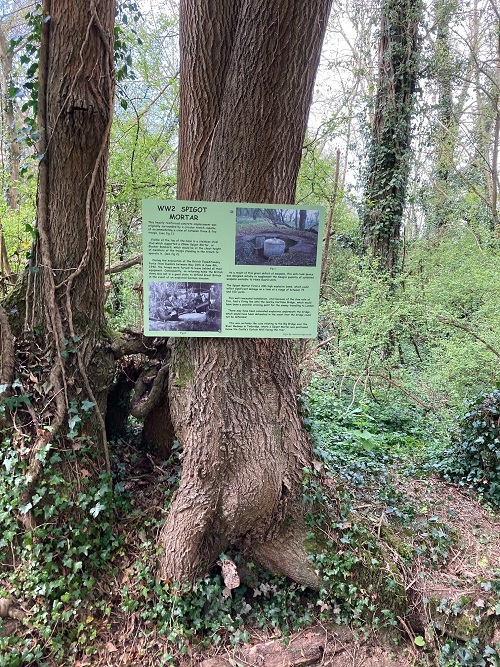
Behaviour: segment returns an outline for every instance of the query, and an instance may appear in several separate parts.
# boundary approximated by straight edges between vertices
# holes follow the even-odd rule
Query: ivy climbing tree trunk
[[[101,347],[104,324],[105,220],[105,184],[114,92],[113,44],[115,0],[91,0],[85,3],[75,3],[70,0],[44,0],[42,10],[38,110],[40,164],[37,200],[37,238],[32,249],[30,265],[19,285],[9,297],[9,311],[19,313],[12,321],[12,327],[25,354],[29,350],[27,366],[36,370],[23,380],[25,389],[33,382],[46,387],[44,392],[33,391],[33,409],[25,428],[36,427],[36,435],[31,442],[28,494],[41,470],[38,454],[39,449],[55,439],[67,417],[72,400],[79,405],[85,398],[90,405],[95,404],[93,430],[101,441],[100,453],[106,453],[103,414],[113,361]],[[45,349],[47,364],[42,364],[37,356],[39,349]]]
[[[418,29],[423,11],[420,0],[383,0],[379,47],[379,62],[377,88],[364,198],[364,214],[362,224],[362,233],[365,246],[377,260],[381,269],[391,274],[397,273],[400,244],[400,237],[410,163],[410,133],[415,89],[418,71],[419,51]]]
[[[211,339],[195,338],[173,343],[169,395],[173,425],[184,450],[182,479],[160,537],[163,552],[159,564],[160,577],[173,581],[191,580],[230,545],[237,545],[265,565],[311,586],[318,582],[306,556],[300,498],[303,467],[311,465],[311,446],[302,426],[297,403],[298,382],[293,347],[289,341],[277,339]],[[181,0],[181,69],[178,197],[182,199],[292,204],[314,81],[331,0],[280,0],[276,2]]]

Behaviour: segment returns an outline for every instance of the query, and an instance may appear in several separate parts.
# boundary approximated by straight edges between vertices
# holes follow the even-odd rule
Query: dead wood
[[[165,339],[154,339],[144,336],[143,332],[131,331],[125,331],[118,337],[113,340],[110,347],[115,359],[120,359],[126,356],[141,354],[150,357],[155,357],[166,347],[166,343]]]
[[[15,605],[14,601],[10,598],[0,598],[0,619],[12,618],[19,621],[23,620],[26,616],[25,612],[20,609]]]
[[[146,375],[153,381],[150,387],[145,382],[145,376],[141,375],[137,382],[135,391],[136,395],[136,399],[133,403],[130,409],[130,413],[135,417],[139,419],[144,419],[159,402],[161,397],[168,386],[168,380],[169,366],[166,362],[157,372],[152,378],[149,374],[149,369]]]

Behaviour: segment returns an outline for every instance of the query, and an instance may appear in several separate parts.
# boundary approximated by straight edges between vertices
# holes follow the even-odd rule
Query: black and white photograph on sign
[[[222,283],[184,282],[149,282],[149,328],[150,332],[159,331],[185,331],[220,332],[222,324]]]
[[[302,266],[309,267],[316,266],[318,241],[319,210],[281,209],[259,208],[236,208],[236,219],[235,264],[240,265]]]

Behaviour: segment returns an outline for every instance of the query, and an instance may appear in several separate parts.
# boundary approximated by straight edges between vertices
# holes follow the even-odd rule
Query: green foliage
[[[482,646],[477,638],[473,638],[464,644],[454,641],[446,642],[442,647],[438,657],[438,667],[499,667],[500,663],[500,656],[498,652],[499,647],[495,648],[488,645]]]
[[[459,419],[455,428],[452,432],[451,447],[445,451],[436,465],[437,470],[448,479],[470,487],[476,489],[486,501],[500,509],[500,388],[488,393],[482,393],[468,404],[466,413]]]
[[[308,404],[310,412],[311,430],[315,443],[315,454],[342,486],[335,490],[343,495],[348,514],[353,512],[352,503],[364,504],[376,513],[378,507],[389,525],[381,527],[381,534],[403,559],[410,561],[417,556],[431,568],[446,562],[455,539],[454,531],[435,516],[420,513],[412,501],[406,498],[394,485],[395,469],[400,476],[422,475],[429,458],[429,450],[442,451],[443,427],[422,410],[390,402],[381,403],[365,399],[362,403],[350,404],[334,399],[328,384],[315,381],[308,390]],[[350,525],[363,524],[363,518],[353,523],[352,519],[344,519]]]
[[[356,460],[367,458],[374,462],[392,462],[396,457],[415,456],[416,451],[423,450],[428,443],[438,437],[439,427],[437,420],[430,418],[425,410],[408,404],[392,401],[390,396],[373,398],[366,397],[352,402],[345,397],[339,398],[335,396],[335,384],[331,381],[314,379],[306,392],[312,421],[311,428],[320,449],[332,463],[346,462],[346,456],[355,455]]]
[[[114,33],[115,78],[118,83],[128,78],[133,80],[135,76],[132,66],[132,54],[131,45],[135,39],[138,46],[142,45],[142,41],[138,33],[137,25],[142,16],[137,3],[133,1],[118,1],[116,8],[116,15]],[[120,95],[120,103],[123,108],[127,108],[126,98]],[[122,89],[118,85],[118,93]]]
[[[249,642],[249,627],[286,635],[313,622],[317,611],[316,605],[317,595],[281,577],[274,576],[249,562],[243,562],[238,554],[231,556],[245,574],[245,582],[231,592],[226,588],[217,568],[190,585],[160,584],[155,579],[155,567],[157,548],[153,540],[146,540],[143,544],[143,552],[130,569],[130,581],[120,591],[122,611],[140,615],[144,622],[146,630],[155,630],[158,635],[166,638],[173,648],[185,655],[189,643],[193,642],[208,646],[229,642],[233,645]],[[173,663],[174,656],[169,656]]]
[[[155,197],[174,198],[176,182],[176,150],[178,115],[178,98],[177,59],[174,47],[177,18],[159,12],[155,19],[133,20],[134,35],[130,33],[132,20],[122,21],[120,39],[134,63],[134,79],[127,70],[119,83],[120,101],[116,109],[112,131],[108,169],[108,191],[107,195],[108,215],[108,264],[114,264],[142,252],[140,230],[142,199]],[[111,275],[106,309],[112,328],[132,327],[140,328],[142,317],[138,286],[141,280],[141,267],[135,267],[122,273]],[[129,36],[133,38],[131,47]]]
[[[319,337],[322,345],[316,358],[320,374],[331,381],[335,396],[339,399],[386,396],[388,400],[415,404],[447,421],[466,397],[474,395],[494,385],[498,371],[498,359],[488,346],[500,350],[500,275],[498,271],[499,253],[493,245],[481,249],[469,230],[458,228],[449,231],[438,240],[414,242],[407,247],[406,270],[391,286],[373,271],[360,267],[358,255],[341,239],[337,239],[332,251],[330,272],[320,306]]]
[[[335,156],[319,146],[317,141],[311,141],[304,150],[297,182],[296,204],[320,204],[328,206],[331,200],[333,194],[332,190],[335,174],[335,164],[336,160]]]
[[[18,100],[22,103],[21,110],[23,117],[23,124],[20,131],[20,141],[24,141],[30,148],[34,147],[39,138],[37,127],[38,101],[38,70],[42,24],[50,22],[50,16],[43,15],[41,2],[35,2],[32,10],[26,14],[24,18],[27,26],[27,34],[10,40],[9,49],[13,52],[21,43],[23,47],[19,60],[21,72],[19,77],[20,82],[17,86],[13,81],[8,92],[11,99]]]
[[[351,623],[359,627],[370,624],[375,628],[396,625],[396,617],[405,613],[407,601],[401,569],[389,561],[384,550],[384,543],[378,539],[365,520],[355,509],[349,492],[331,477],[326,485],[316,471],[304,469],[303,499],[307,509],[306,520],[311,529],[306,546],[321,579],[320,606],[323,620],[332,619],[339,623]]]
[[[60,470],[60,463],[70,464],[76,460],[77,453],[63,454],[49,446],[39,456],[45,471],[43,480],[32,490],[30,503],[23,502],[23,492],[27,483],[26,464],[22,456],[7,439],[2,442],[0,481],[0,522],[3,528],[0,550],[1,559],[4,563],[14,559],[15,567],[3,573],[11,591],[18,600],[29,606],[31,627],[42,640],[35,646],[29,638],[7,636],[0,638],[0,655],[9,648],[13,655],[18,655],[21,664],[31,664],[35,658],[60,659],[68,651],[73,652],[93,639],[97,633],[85,621],[85,616],[94,604],[99,605],[96,594],[97,579],[106,571],[113,576],[112,556],[122,541],[112,533],[112,515],[116,504],[124,503],[120,500],[123,487],[115,486],[115,500],[111,497],[108,477],[102,473],[96,481],[86,477],[79,480],[77,493],[73,487],[73,482],[66,479]],[[22,532],[16,518],[17,514],[23,515],[32,510],[38,524],[31,533]]]
[[[97,635],[85,620],[85,616],[93,606],[102,608],[103,601],[96,591],[97,581],[104,571],[111,577],[114,571],[113,557],[123,540],[113,532],[113,515],[128,506],[124,485],[118,482],[111,493],[110,481],[106,473],[92,472],[95,445],[86,436],[79,434],[94,406],[89,400],[80,402],[72,401],[68,414],[69,434],[64,442],[58,438],[37,450],[35,457],[43,472],[33,483],[29,466],[30,441],[25,438],[22,442],[15,433],[3,433],[0,448],[0,555],[2,584],[8,587],[8,594],[29,607],[30,635],[0,636],[0,665],[48,664],[43,660],[60,661],[67,652],[74,653]],[[30,404],[32,394],[23,390],[22,383],[17,379],[10,387],[3,385],[0,389],[2,399],[0,408],[14,412],[21,406]],[[26,532],[21,519],[29,514],[33,516],[34,528]],[[5,596],[6,590],[0,590],[0,595]]]

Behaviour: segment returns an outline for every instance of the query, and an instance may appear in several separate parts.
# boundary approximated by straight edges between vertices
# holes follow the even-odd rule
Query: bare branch
[[[130,413],[135,417],[139,419],[144,419],[149,413],[158,403],[164,390],[167,386],[169,369],[169,364],[165,363],[160,369],[153,381],[152,387],[148,395],[144,394],[136,401],[135,401],[131,407]],[[137,381],[136,385],[142,382],[143,376]]]
[[[110,266],[106,269],[106,274],[112,275],[126,270],[131,267],[142,263],[143,258],[142,254],[136,256],[120,262],[114,264]]]
[[[470,329],[466,326],[458,322],[446,318],[438,315],[438,319],[445,324],[453,327],[458,328],[464,331],[474,338],[482,343],[496,356],[500,359],[500,353],[495,349],[484,339]]]

